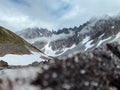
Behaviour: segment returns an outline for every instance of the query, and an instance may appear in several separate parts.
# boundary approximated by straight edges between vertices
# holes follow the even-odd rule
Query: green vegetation
[[[40,52],[40,50],[39,50],[35,47],[34,47],[30,44],[14,33],[9,30],[5,29],[5,28],[0,26],[0,56],[3,56],[7,54],[30,54],[31,53],[30,50]]]

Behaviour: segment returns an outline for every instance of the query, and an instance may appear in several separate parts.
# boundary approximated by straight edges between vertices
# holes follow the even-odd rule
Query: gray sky
[[[14,31],[20,30],[29,27],[33,27],[37,26],[38,27],[47,28],[50,30],[54,29],[55,30],[65,27],[71,27],[78,26],[91,18],[95,16],[112,15],[118,15],[118,14],[120,11],[120,0],[0,0],[0,25],[10,29]]]

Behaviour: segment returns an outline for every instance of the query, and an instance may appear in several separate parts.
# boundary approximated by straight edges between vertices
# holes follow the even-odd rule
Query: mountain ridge
[[[29,42],[35,46],[40,49],[45,53],[52,56],[67,55],[73,51],[78,51],[78,50],[82,52],[91,50],[98,47],[102,44],[116,40],[118,40],[119,36],[120,28],[120,17],[118,16],[110,17],[112,16],[103,16],[105,17],[97,18],[93,18],[88,21],[82,25],[78,26],[80,27],[68,28],[64,28],[60,30],[56,31],[51,31],[51,33],[48,37],[44,36],[39,36],[35,38],[28,38],[30,39],[23,37],[25,36],[19,35]],[[29,32],[26,32],[24,31],[27,36],[27,34]],[[35,31],[33,27],[33,32]],[[46,31],[48,31],[50,32],[49,30]],[[48,49],[49,49],[49,51],[47,50]],[[48,51],[49,53],[47,53]],[[51,54],[52,53],[54,54]],[[46,48],[47,47],[47,49]]]

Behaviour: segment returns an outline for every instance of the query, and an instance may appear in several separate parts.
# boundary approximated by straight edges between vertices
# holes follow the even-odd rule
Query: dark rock
[[[37,66],[41,64],[38,62],[34,62],[33,61],[32,66]]]
[[[8,63],[2,60],[0,62],[0,67],[8,67]]]

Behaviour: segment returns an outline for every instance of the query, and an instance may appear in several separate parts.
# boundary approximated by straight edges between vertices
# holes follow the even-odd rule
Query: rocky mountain
[[[40,28],[34,27],[36,28],[28,28],[24,30],[20,31],[19,31],[16,33],[23,37],[27,39],[32,39],[40,37],[50,37],[52,34],[53,33],[49,31],[46,29]]]
[[[28,34],[29,36],[29,31],[28,29],[24,31],[24,34],[23,33],[21,34],[18,33],[18,35],[19,35],[35,46],[40,49],[45,53],[48,55],[53,56],[59,56],[68,55],[70,53],[74,53],[76,50],[76,52],[80,50],[81,52],[93,50],[91,49],[99,47],[102,44],[107,42],[118,41],[120,37],[120,17],[118,16],[111,17],[109,16],[103,16],[105,17],[97,18],[93,18],[88,21],[82,25],[78,26],[80,27],[68,28],[64,28],[60,30],[56,31],[51,31],[51,33],[48,29],[49,35],[45,36],[44,35],[42,36],[38,35],[35,37],[31,38],[27,38],[23,35],[25,34]],[[37,33],[40,31],[42,31],[42,29],[39,29],[33,28],[29,30]],[[31,36],[36,34],[32,33]],[[21,32],[23,32],[22,30]]]
[[[14,33],[9,30],[5,28],[0,26],[0,60],[6,61],[8,64],[13,65],[25,65],[30,64],[35,61],[39,61],[39,62],[44,60],[51,59],[48,56],[43,53],[38,49],[32,45],[30,44],[26,41]]]

